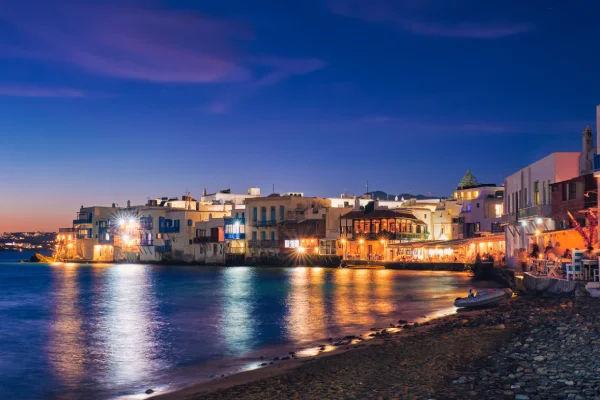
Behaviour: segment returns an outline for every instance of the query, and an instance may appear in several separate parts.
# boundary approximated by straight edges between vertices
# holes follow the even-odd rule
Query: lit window
[[[284,243],[285,248],[296,248],[300,247],[300,241],[298,240],[285,240],[285,245]]]

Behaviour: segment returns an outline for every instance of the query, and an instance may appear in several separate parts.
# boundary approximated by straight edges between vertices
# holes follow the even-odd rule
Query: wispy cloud
[[[260,84],[273,84],[295,75],[301,75],[322,68],[325,63],[312,59],[291,59],[268,56],[257,57],[246,54],[237,47],[240,43],[254,39],[254,34],[248,26],[238,22],[220,19],[192,12],[181,12],[122,6],[87,6],[62,3],[49,5],[40,12],[32,13],[15,1],[13,6],[7,8],[0,16],[22,34],[21,42],[8,47],[8,42],[3,46],[6,50],[0,56],[37,59],[68,64],[92,74],[116,78],[161,83],[181,83],[206,84],[244,82],[256,82]]]
[[[0,96],[23,97],[39,97],[43,98],[56,97],[78,98],[85,97],[86,94],[82,91],[68,88],[50,88],[31,86],[0,85]]]
[[[533,25],[526,23],[517,23],[493,20],[481,22],[464,21],[460,18],[448,19],[448,21],[441,22],[432,18],[429,13],[444,4],[437,0],[425,0],[421,1],[413,0],[326,0],[326,5],[332,13],[346,17],[357,19],[372,23],[380,23],[398,27],[414,34],[437,37],[487,39],[493,39],[516,35],[530,31],[534,29]],[[453,5],[458,8],[457,4]]]

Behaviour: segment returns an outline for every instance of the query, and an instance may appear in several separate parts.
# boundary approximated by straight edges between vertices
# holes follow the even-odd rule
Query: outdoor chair
[[[567,272],[566,270],[567,279],[570,279],[571,276],[573,280],[578,279],[582,279],[583,275],[582,269],[582,265],[581,261],[583,256],[584,251],[582,250],[573,249],[572,254],[572,262],[567,264]]]

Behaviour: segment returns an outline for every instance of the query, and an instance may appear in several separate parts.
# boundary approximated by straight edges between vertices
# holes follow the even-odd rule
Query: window
[[[480,207],[480,203],[478,201],[476,204],[476,208],[479,208]]]
[[[547,199],[547,184],[548,183],[544,182],[542,184],[542,204],[544,204],[545,206]]]
[[[191,227],[193,223],[192,219],[188,219],[187,224],[190,228]]]
[[[444,232],[444,227],[441,227],[441,233],[443,236]]]
[[[475,231],[478,232],[480,231],[480,224],[478,221],[475,225]]]
[[[562,200],[564,201],[568,200],[568,183],[563,183],[562,186]]]
[[[192,239],[190,239],[189,242],[190,246],[193,242]]]
[[[502,208],[501,204],[496,204],[495,207],[495,216],[496,218],[500,218],[502,215]]]
[[[471,212],[472,210],[472,204],[467,204],[466,211],[467,212]]]
[[[271,241],[275,241],[275,232],[271,232],[270,236],[271,240]]]
[[[261,207],[261,221],[266,221],[267,219],[267,211],[266,207]]]
[[[258,232],[254,231],[252,233],[252,240],[256,241],[257,239],[257,233]]]
[[[552,202],[552,198],[550,194],[548,196],[548,204],[551,204]],[[550,180],[547,181],[547,186],[548,190],[549,190],[551,182],[550,184]]]
[[[162,234],[161,233],[157,233],[156,236],[157,239],[162,239]]]
[[[261,240],[264,241],[266,240],[266,233],[265,231],[261,231]]]
[[[257,221],[258,210],[257,207],[254,207],[253,210],[253,221]]]
[[[568,200],[573,200],[577,198],[577,187],[576,182],[572,182],[568,184],[569,190],[568,188],[569,196]]]
[[[276,210],[275,206],[271,206],[270,211],[270,217],[271,221],[275,221],[276,219]]]
[[[300,247],[300,241],[296,239],[297,240],[285,240],[284,247],[287,248],[296,248]]]
[[[540,201],[540,194],[539,181],[535,181],[534,184],[534,206],[541,204]]]
[[[279,215],[280,213],[279,218],[280,220],[284,220],[285,218],[285,208],[282,204],[279,209]]]
[[[427,219],[427,214],[424,214],[424,219]]]

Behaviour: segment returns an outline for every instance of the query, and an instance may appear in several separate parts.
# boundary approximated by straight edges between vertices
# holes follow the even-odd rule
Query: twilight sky
[[[594,0],[498,1],[460,0],[307,0],[56,1],[0,0],[0,217],[0,230],[52,230],[69,225],[80,205],[143,203],[149,197],[180,196],[188,190],[198,198],[205,187],[211,192],[225,188],[245,192],[248,186],[260,186],[263,192],[303,191],[308,195],[333,196],[345,192],[361,194],[368,179],[372,190],[448,195],[468,168],[482,181],[502,183],[504,177],[553,151],[579,151],[581,131],[588,125],[594,127],[595,107],[600,101],[600,23],[600,2]]]

